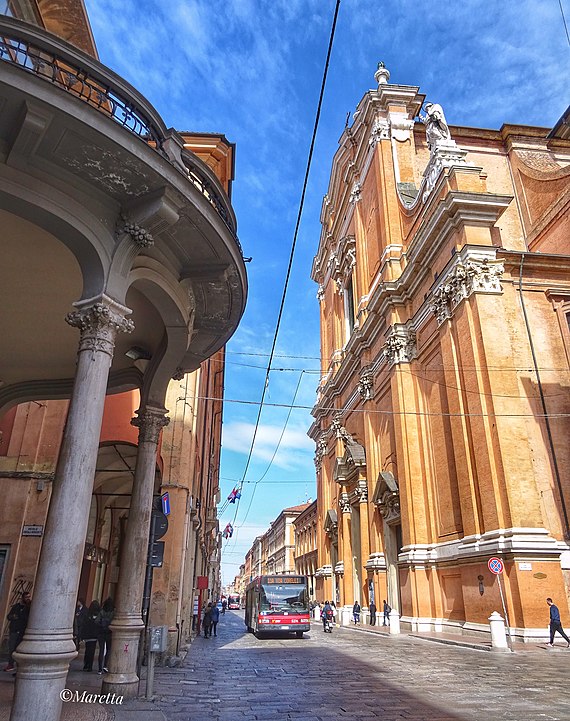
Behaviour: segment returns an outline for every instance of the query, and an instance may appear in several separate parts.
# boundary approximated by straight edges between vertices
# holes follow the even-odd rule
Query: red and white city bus
[[[310,618],[308,602],[307,576],[285,575],[268,575],[258,577],[250,583],[246,590],[245,624],[249,631],[259,635],[265,632],[274,632],[278,631],[295,632],[298,638],[302,637],[304,632],[310,630]]]
[[[229,595],[228,598],[228,609],[233,610],[239,610],[240,608],[240,597],[237,595]]]

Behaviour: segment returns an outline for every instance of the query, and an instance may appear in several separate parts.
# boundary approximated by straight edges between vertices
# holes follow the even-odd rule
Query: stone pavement
[[[117,706],[69,703],[64,706],[63,721],[336,721],[340,719],[405,721],[570,721],[570,698],[565,691],[570,652],[562,644],[551,650],[544,644],[527,644],[515,647],[516,653],[488,653],[488,645],[479,639],[437,636],[438,644],[417,635],[390,636],[386,629],[365,627],[335,628],[332,634],[323,634],[320,622],[301,640],[293,636],[258,639],[244,631],[243,612],[229,612],[220,619],[218,638],[196,638],[182,667],[156,669],[154,701],[140,699]],[[102,678],[96,674],[82,674],[79,658],[69,675],[68,688],[97,692]],[[9,717],[6,692],[13,688],[12,674],[1,674],[0,679],[0,721]]]

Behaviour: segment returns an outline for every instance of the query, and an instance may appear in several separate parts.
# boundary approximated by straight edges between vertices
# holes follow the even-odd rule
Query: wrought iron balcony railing
[[[164,147],[165,142],[170,133],[158,113],[146,99],[124,80],[93,58],[43,29],[6,16],[0,16],[0,60],[50,83],[87,104],[108,117],[155,150],[183,173],[181,166],[170,158]],[[185,149],[181,155],[190,181],[214,208],[234,238],[241,252],[242,250],[237,237],[235,219],[217,179],[202,162]]]

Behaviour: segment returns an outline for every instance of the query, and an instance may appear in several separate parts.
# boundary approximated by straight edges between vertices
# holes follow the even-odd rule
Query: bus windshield
[[[292,613],[302,613],[307,611],[307,602],[306,589],[304,585],[280,584],[279,585],[263,583],[260,589],[260,604],[259,608],[260,612],[270,613],[277,613],[285,611]]]

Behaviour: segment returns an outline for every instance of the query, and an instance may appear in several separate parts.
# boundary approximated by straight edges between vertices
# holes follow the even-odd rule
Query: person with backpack
[[[20,601],[12,606],[8,614],[7,619],[9,623],[8,664],[4,670],[11,671],[15,668],[15,663],[13,657],[13,653],[22,640],[28,623],[31,601],[31,596],[29,592],[22,592]]]
[[[108,673],[108,663],[111,647],[112,634],[109,628],[114,616],[114,605],[113,600],[109,597],[104,602],[97,619],[99,627],[99,634],[98,638],[99,650],[98,663],[98,674]]]
[[[386,600],[383,600],[383,624],[381,625],[385,626],[389,625],[389,618],[391,610],[392,610],[389,604],[388,604]]]
[[[328,600],[326,600],[321,612],[321,616],[323,623],[323,631],[326,632],[328,623],[333,623],[334,619],[334,612],[332,607]]]

